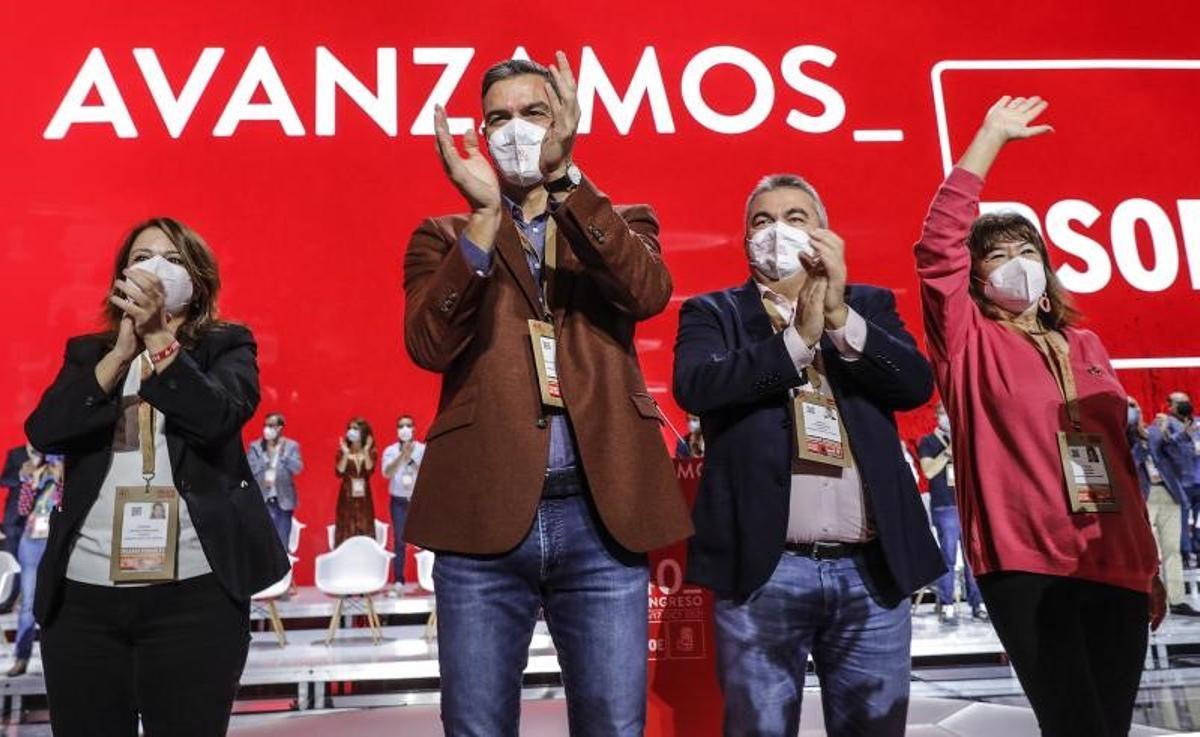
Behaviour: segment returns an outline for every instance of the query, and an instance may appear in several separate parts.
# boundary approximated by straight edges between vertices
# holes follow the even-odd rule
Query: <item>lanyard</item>
[[[154,407],[142,398],[138,406],[138,425],[139,437],[142,455],[142,475],[146,482],[148,490],[155,475],[156,463],[155,428]],[[143,382],[153,374],[153,366],[147,357],[143,355],[140,360],[141,378]]]
[[[782,314],[774,303],[768,297],[762,296],[762,303],[777,334],[788,327],[789,322]],[[815,389],[820,390],[823,384],[821,376],[823,372],[823,360],[819,346],[814,351],[814,357],[812,371],[805,370],[805,375]]]
[[[1069,346],[1065,337],[1054,331],[1047,331],[1040,333],[1032,333],[1009,321],[1003,322],[1030,340],[1046,361],[1049,369],[1057,384],[1064,399],[1067,412],[1073,431],[1081,432],[1082,420],[1078,402],[1078,395],[1074,373],[1069,360]]]
[[[542,305],[545,322],[553,323],[553,318],[549,303],[549,296],[552,291],[552,281],[557,262],[557,233],[556,220],[551,216],[546,218],[546,225],[543,250],[543,257],[539,260],[536,249],[520,227],[515,226],[525,251],[532,256],[533,260],[538,266],[540,281],[539,287],[542,299]]]

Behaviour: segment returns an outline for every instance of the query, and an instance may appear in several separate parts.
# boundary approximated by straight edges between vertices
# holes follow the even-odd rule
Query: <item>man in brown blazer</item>
[[[579,113],[574,77],[561,51],[555,68],[516,59],[494,65],[483,79],[483,125],[491,160],[485,158],[474,130],[463,136],[464,156],[450,134],[444,109],[436,112],[437,147],[448,177],[468,202],[470,214],[427,219],[416,229],[405,257],[406,349],[419,366],[443,374],[441,397],[404,532],[407,542],[434,550],[443,722],[447,736],[517,736],[521,680],[539,608],[543,611],[562,666],[572,735],[641,735],[645,722],[648,572],[645,552],[688,536],[692,526],[659,430],[660,415],[642,377],[634,347],[635,324],[664,310],[673,288],[660,254],[657,220],[648,206],[617,207],[585,178],[571,159]]]

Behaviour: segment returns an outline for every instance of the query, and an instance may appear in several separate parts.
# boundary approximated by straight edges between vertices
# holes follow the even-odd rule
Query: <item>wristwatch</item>
[[[582,180],[582,172],[573,162],[567,166],[565,175],[555,180],[544,183],[545,189],[551,193],[559,193],[570,192],[580,184]]]

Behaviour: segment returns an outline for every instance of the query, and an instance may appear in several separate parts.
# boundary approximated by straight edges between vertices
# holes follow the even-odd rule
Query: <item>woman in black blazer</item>
[[[42,655],[55,736],[135,737],[140,716],[148,737],[224,735],[249,644],[249,597],[285,576],[289,565],[242,449],[240,434],[259,402],[255,341],[247,328],[217,320],[218,266],[200,236],[177,221],[158,217],[134,227],[118,253],[105,310],[108,332],[69,339],[62,369],[26,423],[28,438],[42,452],[65,454],[66,478],[62,502],[52,515],[47,550],[40,566],[35,612],[42,629]],[[172,513],[174,563],[161,566],[151,581],[119,582],[140,564],[162,564],[162,558],[142,558],[114,541],[117,518],[129,529],[142,512],[120,501],[150,485],[177,490]]]

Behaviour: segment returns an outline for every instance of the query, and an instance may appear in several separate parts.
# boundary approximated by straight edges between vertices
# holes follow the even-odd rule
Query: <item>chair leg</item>
[[[272,627],[276,634],[281,647],[288,645],[283,625],[275,603],[273,600],[268,602],[269,615]]]
[[[430,614],[425,629],[424,638],[429,645],[436,639],[437,615],[436,608]]]
[[[343,602],[343,598],[339,597],[335,606],[334,612],[331,618],[329,629],[326,641],[326,645],[331,645],[334,637],[339,625]]]
[[[373,644],[378,645],[382,639],[381,624],[374,607],[372,595],[365,596],[368,613],[368,617],[372,632]]]

